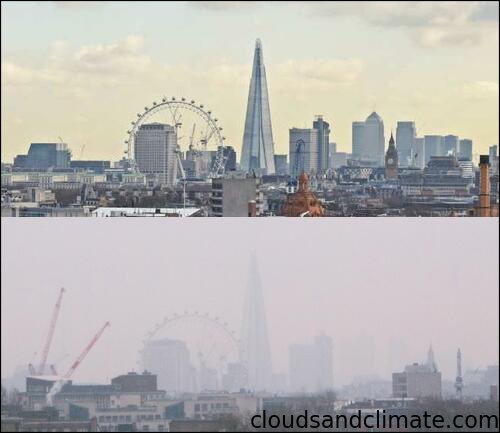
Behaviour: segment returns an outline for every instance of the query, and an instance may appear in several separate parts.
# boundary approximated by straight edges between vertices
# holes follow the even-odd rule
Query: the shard
[[[257,174],[275,174],[274,151],[274,147],[266,75],[263,59],[261,40],[256,41],[252,74],[250,85],[247,108],[243,141],[241,161],[241,170],[248,172],[254,171]]]
[[[253,254],[251,258],[248,283],[244,307],[244,311],[242,335],[242,360],[247,369],[247,384],[249,390],[256,391],[270,390],[272,377],[272,367],[269,341],[268,336],[264,301],[261,282],[255,255]]]

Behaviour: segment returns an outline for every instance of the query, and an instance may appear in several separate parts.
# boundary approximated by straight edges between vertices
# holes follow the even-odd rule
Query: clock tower
[[[385,177],[388,179],[398,179],[398,154],[394,140],[392,132],[389,142],[389,146],[386,153],[385,158]]]

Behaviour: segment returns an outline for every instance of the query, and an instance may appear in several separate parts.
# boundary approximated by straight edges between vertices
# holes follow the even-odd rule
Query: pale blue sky
[[[61,135],[75,150],[86,142],[88,156],[118,159],[121,155],[124,130],[137,111],[164,94],[192,97],[213,108],[224,127],[229,143],[240,149],[254,42],[257,37],[262,39],[267,70],[276,152],[287,152],[289,127],[309,125],[315,114],[323,114],[333,125],[333,140],[338,142],[340,150],[351,151],[351,121],[365,118],[374,108],[383,116],[388,134],[398,120],[416,120],[419,133],[452,133],[473,139],[481,153],[498,141],[498,5],[494,2],[431,3],[403,2],[362,4],[358,2],[247,2],[205,2],[32,2],[2,2],[2,160],[8,160],[18,153],[24,152],[31,141],[54,140]],[[131,35],[138,40],[132,44],[125,42]],[[96,125],[106,118],[106,126]]]

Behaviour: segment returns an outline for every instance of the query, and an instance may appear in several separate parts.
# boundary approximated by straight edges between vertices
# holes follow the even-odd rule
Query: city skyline
[[[279,6],[264,2],[244,3],[190,2],[131,4],[63,2],[18,4],[2,2],[2,161],[7,162],[24,151],[30,142],[55,142],[60,135],[75,152],[85,144],[86,157],[116,160],[123,155],[127,126],[141,107],[165,95],[193,97],[211,108],[224,126],[227,142],[241,155],[245,111],[254,40],[260,37],[266,48],[266,65],[276,154],[287,153],[289,128],[306,126],[319,113],[332,125],[331,139],[336,142],[338,151],[351,151],[351,123],[375,110],[384,118],[386,134],[400,121],[415,121],[419,135],[450,134],[473,139],[475,152],[483,153],[498,140],[498,4],[494,2],[467,2],[459,4],[399,2],[396,6],[378,2],[366,8],[358,4],[329,3],[312,6],[300,2]],[[195,23],[197,30],[189,32],[178,25],[177,18]],[[36,36],[30,31],[19,33],[20,28],[30,29],[35,19],[43,29]],[[155,26],[162,14],[168,17],[168,26]],[[277,16],[285,18],[279,20],[281,38],[274,32]],[[201,43],[198,31],[211,34]],[[84,32],[90,19],[95,32]],[[295,32],[298,26],[309,28],[307,32]],[[368,42],[381,48],[374,50]]]
[[[61,362],[62,371],[87,342],[94,329],[109,319],[112,326],[75,374],[74,381],[102,381],[128,369],[137,368],[138,354],[143,339],[165,315],[196,310],[218,316],[236,331],[241,323],[250,250],[254,249],[258,258],[274,372],[288,373],[288,346],[309,342],[322,331],[333,339],[333,381],[335,387],[347,384],[358,375],[378,375],[384,378],[413,362],[424,362],[425,352],[431,343],[444,379],[454,379],[456,351],[459,346],[464,354],[464,369],[485,367],[498,361],[498,274],[492,271],[498,262],[498,224],[493,220],[447,219],[384,219],[337,220],[334,226],[317,221],[308,224],[299,220],[264,221],[255,219],[245,225],[232,218],[223,222],[195,220],[188,225],[174,218],[167,227],[153,219],[115,220],[107,225],[105,243],[96,242],[95,231],[98,221],[83,225],[72,219],[59,221],[57,232],[41,230],[48,222],[7,220],[1,248],[10,252],[3,257],[2,292],[2,377],[8,377],[16,367],[31,362],[43,339],[51,308],[61,285],[67,290],[54,340],[51,363],[68,354]],[[38,250],[7,250],[20,236],[44,247],[45,254],[40,255]],[[191,239],[200,239],[196,247],[184,241],[188,232]],[[140,245],[148,244],[148,255],[141,246],[132,250],[129,244]],[[26,317],[30,318],[31,327],[23,327]],[[56,266],[58,272],[46,272]],[[161,238],[162,243],[148,241]],[[408,247],[401,247],[402,238]]]

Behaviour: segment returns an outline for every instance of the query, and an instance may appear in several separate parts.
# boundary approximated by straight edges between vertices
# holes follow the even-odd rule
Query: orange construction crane
[[[63,386],[71,377],[74,372],[85,358],[104,332],[110,325],[110,322],[106,322],[94,336],[79,356],[71,366],[64,376],[63,376],[56,382],[52,386],[47,396],[47,405],[52,407],[53,401],[53,397],[61,390]]]
[[[48,334],[42,352],[40,365],[38,370],[36,373],[39,375],[44,375],[48,356],[54,333],[56,324],[58,318],[63,296],[65,289],[61,287],[57,301],[55,305],[50,323],[49,328]]]

